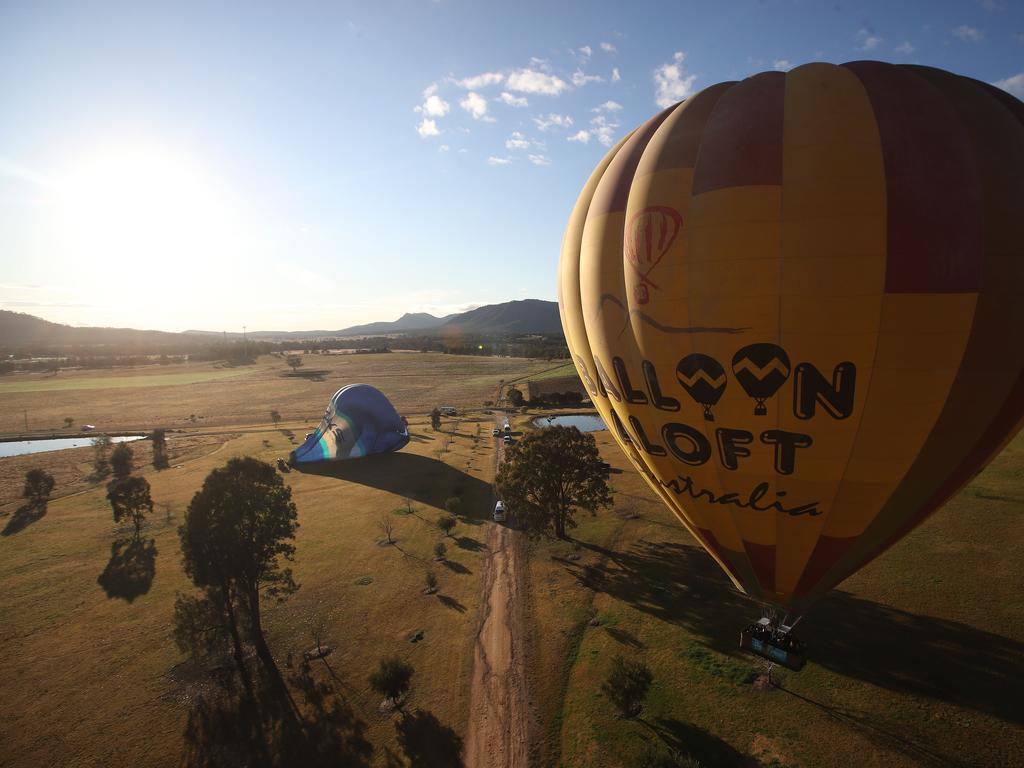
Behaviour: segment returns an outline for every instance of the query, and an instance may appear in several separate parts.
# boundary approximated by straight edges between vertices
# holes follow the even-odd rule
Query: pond
[[[81,437],[67,438],[41,439],[22,441],[0,442],[0,458],[22,455],[90,446],[95,436],[79,436]],[[121,436],[110,438],[112,443],[125,442],[140,440],[144,436]]]
[[[544,427],[556,425],[565,426],[574,426],[583,432],[603,431],[607,428],[600,416],[594,415],[578,414],[576,415],[565,415],[550,417],[539,417],[533,421],[533,425],[539,427]]]

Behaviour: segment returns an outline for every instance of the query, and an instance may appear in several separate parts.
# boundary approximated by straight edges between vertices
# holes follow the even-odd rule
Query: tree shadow
[[[461,613],[465,613],[467,609],[466,606],[454,598],[446,595],[438,594],[437,596],[439,601],[445,606]]]
[[[370,765],[374,749],[365,736],[366,726],[329,681],[319,680],[314,676],[307,661],[287,677],[290,687],[296,694],[296,711],[291,709],[291,703],[275,697],[265,680],[257,687],[257,702],[251,702],[233,685],[222,688],[210,687],[193,697],[184,732],[186,765],[207,768],[227,766],[248,766],[261,768],[273,766],[350,766],[364,768]]]
[[[464,575],[473,573],[470,569],[460,563],[446,559],[442,563],[447,569],[455,573]]]
[[[483,543],[476,539],[464,536],[456,537],[456,543],[459,548],[474,552],[482,551],[486,547]]]
[[[714,766],[761,766],[758,761],[740,752],[723,740],[691,724],[685,723],[674,718],[658,718],[652,722],[637,717],[637,721],[653,732],[665,746],[674,751],[689,756],[703,765]]]
[[[608,626],[604,629],[613,639],[622,644],[638,650],[646,648],[645,644],[639,640],[632,634],[627,631]]]
[[[108,598],[120,598],[130,603],[138,597],[147,593],[155,576],[155,562],[157,551],[154,539],[147,537],[140,538],[133,537],[118,539],[111,544],[111,556],[104,570],[97,579],[98,584],[103,588]]]
[[[841,675],[855,678],[903,695],[929,698],[987,713],[1013,724],[1024,724],[1024,707],[1020,707],[1016,692],[1024,688],[1024,643],[954,621],[914,614],[836,590],[817,603],[797,631],[808,647],[808,660]],[[706,552],[693,545],[640,540],[623,553],[579,541],[581,546],[602,555],[597,564],[558,559],[582,585],[610,596],[669,623],[685,627],[710,648],[732,657],[742,657],[735,644],[738,630],[761,613],[759,604],[737,591]]]
[[[47,502],[29,502],[19,507],[13,514],[1,532],[0,530],[0,535],[5,536],[9,536],[15,534],[44,517],[47,512]]]
[[[398,742],[411,766],[418,768],[462,768],[463,739],[452,729],[440,722],[434,714],[428,711],[418,709],[413,713],[405,713],[395,724]]]
[[[410,453],[400,452],[374,455],[347,461],[321,462],[297,465],[296,469],[304,473],[337,479],[377,488],[443,510],[445,501],[452,496],[462,496],[460,521],[470,524],[479,524],[489,517],[491,489],[488,484],[439,460]]]

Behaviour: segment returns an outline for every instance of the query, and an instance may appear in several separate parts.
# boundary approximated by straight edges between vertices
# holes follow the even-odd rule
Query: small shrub
[[[443,542],[437,542],[434,548],[434,552],[435,558],[439,561],[445,560],[447,549]]]
[[[642,710],[643,703],[654,677],[645,662],[628,660],[618,654],[612,661],[612,670],[600,688],[623,717],[632,718]]]
[[[446,535],[450,536],[452,532],[457,525],[458,521],[454,515],[449,514],[440,516],[437,522],[437,527]]]
[[[436,592],[438,588],[438,580],[436,574],[432,571],[427,571],[425,578],[426,589],[429,594]]]

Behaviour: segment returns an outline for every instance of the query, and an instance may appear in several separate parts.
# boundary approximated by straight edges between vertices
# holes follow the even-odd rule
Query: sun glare
[[[61,180],[56,225],[71,272],[86,280],[101,275],[103,287],[121,294],[158,287],[174,289],[191,283],[202,275],[210,276],[227,257],[234,221],[227,201],[210,175],[188,155],[156,145],[129,143],[93,150],[71,164]]]

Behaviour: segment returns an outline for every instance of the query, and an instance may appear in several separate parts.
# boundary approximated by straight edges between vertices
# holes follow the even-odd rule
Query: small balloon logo
[[[649,277],[650,273],[668,251],[677,237],[682,226],[682,216],[673,208],[665,206],[651,206],[643,209],[632,216],[626,228],[624,242],[624,249],[626,257],[640,278],[640,282],[633,291],[637,304],[646,304],[649,300],[649,288],[659,288]]]
[[[703,406],[705,421],[715,421],[711,409],[720,399],[727,385],[726,373],[720,363],[712,357],[698,353],[692,353],[678,362],[676,373],[680,384],[697,403]]]
[[[786,352],[779,346],[769,343],[758,343],[746,346],[737,351],[732,360],[732,370],[743,390],[756,402],[754,414],[762,416],[768,412],[764,401],[774,395],[790,376],[790,361]]]

